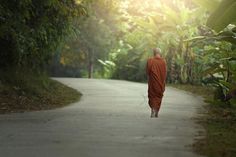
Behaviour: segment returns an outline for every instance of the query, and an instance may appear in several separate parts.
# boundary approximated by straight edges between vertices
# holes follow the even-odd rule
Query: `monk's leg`
[[[151,110],[151,117],[150,115],[151,118],[155,117],[155,107],[153,106],[155,106],[153,102],[154,101],[152,101],[149,99],[148,103]]]
[[[151,110],[151,118],[155,117],[155,111],[152,107]]]
[[[154,98],[149,98],[149,102],[148,102],[151,109],[151,117],[158,117],[158,114],[161,106],[162,98],[163,97],[159,98],[161,97],[156,97]]]
[[[159,112],[161,106],[162,98],[160,98],[155,102],[154,113],[154,117],[156,117],[157,119]]]

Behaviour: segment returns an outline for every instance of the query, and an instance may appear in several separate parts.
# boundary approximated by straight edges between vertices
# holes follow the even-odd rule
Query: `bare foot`
[[[158,111],[155,110],[154,113],[155,113],[154,116],[156,118],[158,118]]]
[[[151,116],[149,117],[154,118],[155,117],[155,113],[153,109],[151,109]]]

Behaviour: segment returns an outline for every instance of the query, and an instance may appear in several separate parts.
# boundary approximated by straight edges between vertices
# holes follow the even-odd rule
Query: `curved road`
[[[202,102],[201,98],[173,88],[167,87],[159,118],[150,118],[149,108],[147,104],[147,86],[146,84],[112,80],[81,79],[57,78],[57,80],[80,91],[84,94],[80,102],[76,103],[64,108],[54,110],[13,114],[0,116],[0,156],[3,157],[200,157],[191,151],[191,145],[199,131],[203,131],[201,127],[194,123],[193,119],[197,114],[197,109],[201,106]]]

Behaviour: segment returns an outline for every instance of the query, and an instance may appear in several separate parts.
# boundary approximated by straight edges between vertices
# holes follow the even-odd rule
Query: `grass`
[[[183,90],[190,92],[197,95],[203,96],[205,98],[209,97],[213,97],[213,93],[214,91],[212,90],[215,90],[209,87],[198,85],[182,84],[169,84],[169,86]]]
[[[205,131],[204,138],[202,139],[197,139],[193,146],[195,151],[200,154],[203,155],[210,157],[235,157],[236,155],[236,108],[234,107],[224,106],[220,106],[212,104],[209,104],[204,106],[206,112],[205,112],[203,117],[199,118],[198,117],[198,122],[204,127],[206,132]],[[211,98],[213,95],[213,89],[206,87],[201,86],[181,85],[170,85],[170,86],[187,91],[191,92],[195,94],[200,95],[207,99]]]
[[[236,109],[234,108],[223,108],[218,106],[214,106],[210,105],[212,106],[207,106],[207,114],[204,120],[200,120],[201,124],[203,125],[206,130],[206,134],[205,139],[200,140],[196,141],[195,146],[195,150],[201,154],[206,155],[210,157],[235,157],[236,155],[236,133],[235,135],[236,129]]]
[[[81,95],[79,92],[62,84],[57,81],[49,79],[47,75],[43,74],[39,75],[40,74],[35,74],[28,71],[21,70],[21,71],[14,70],[10,70],[4,73],[1,73],[0,88],[0,114],[16,112],[23,112],[30,111],[45,110],[57,108],[62,107],[71,103],[78,101]]]

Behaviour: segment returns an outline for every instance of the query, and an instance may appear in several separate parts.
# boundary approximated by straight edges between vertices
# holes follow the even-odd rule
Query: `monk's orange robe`
[[[148,91],[149,105],[151,108],[156,110],[159,111],[161,105],[163,94],[165,90],[166,71],[166,64],[165,60],[159,57],[155,57],[148,59],[146,68],[148,77]]]

